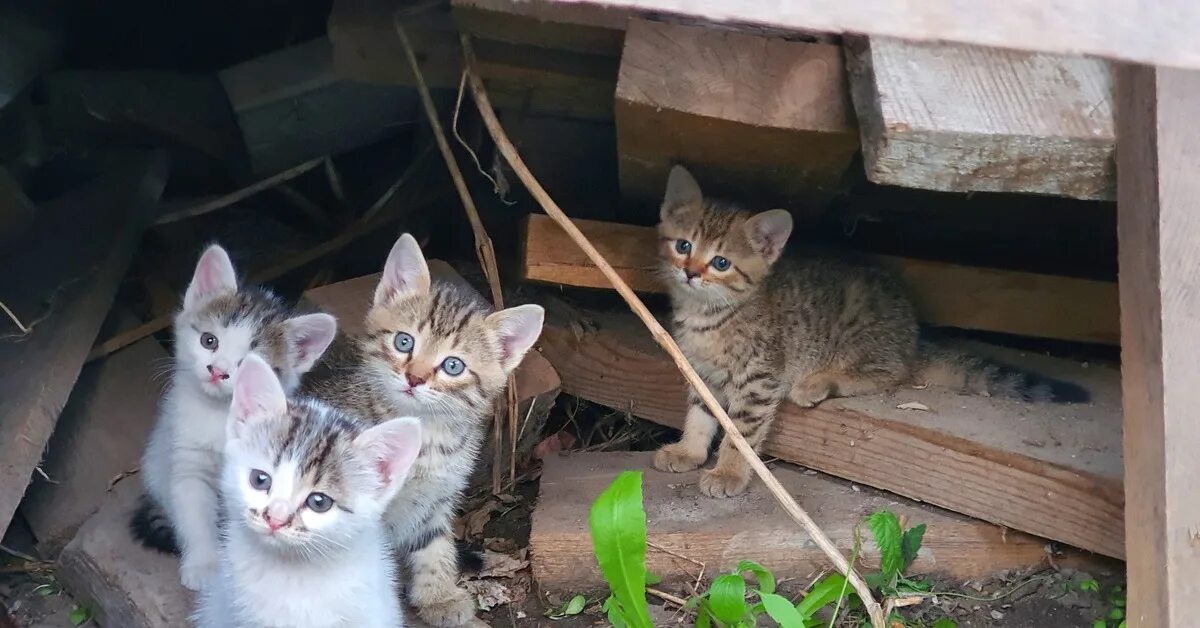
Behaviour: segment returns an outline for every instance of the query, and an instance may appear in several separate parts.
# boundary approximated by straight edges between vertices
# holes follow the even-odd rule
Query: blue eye
[[[448,357],[443,362],[441,366],[442,368],[448,375],[455,376],[461,375],[465,369],[465,363],[460,359],[456,357]]]
[[[686,240],[681,239],[676,241],[675,246],[675,251],[682,255],[686,255],[690,253],[692,249],[692,243]]]
[[[306,506],[311,510],[318,513],[328,512],[333,505],[333,499],[323,493],[315,492],[309,495],[306,500]]]
[[[412,352],[415,346],[415,339],[409,334],[404,332],[400,332],[396,334],[394,341],[395,348],[402,353],[408,354]]]
[[[713,268],[719,271],[727,271],[732,267],[732,263],[728,259],[721,256],[714,256],[710,262]]]
[[[272,479],[270,475],[262,470],[252,469],[249,476],[249,482],[252,488],[259,491],[269,491],[271,487]]]

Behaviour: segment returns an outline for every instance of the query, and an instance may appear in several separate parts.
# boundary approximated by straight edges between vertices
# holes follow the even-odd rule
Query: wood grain
[[[876,255],[872,259],[897,271],[907,284],[924,322],[934,325],[1076,341],[1115,344],[1119,342],[1117,287],[1115,283]],[[530,214],[525,229],[523,276],[529,280],[589,288],[611,288],[601,273],[548,217]],[[656,275],[658,242],[654,228],[579,219],[577,225],[614,266],[622,278],[638,291],[664,292]]]
[[[610,453],[575,453],[545,460],[538,505],[533,514],[530,551],[534,575],[542,589],[577,592],[601,587],[605,584],[593,560],[580,560],[593,552],[585,515],[592,502],[622,470],[643,471],[643,499],[646,511],[648,539],[654,545],[704,563],[707,577],[733,568],[741,560],[754,560],[772,571],[776,577],[793,579],[792,587],[806,587],[812,574],[825,569],[824,556],[801,530],[795,529],[762,486],[755,484],[742,496],[719,500],[703,496],[696,487],[697,472],[676,475],[653,470],[649,453],[618,452]],[[958,578],[980,578],[1005,569],[1018,569],[1039,563],[1044,555],[1042,540],[1018,533],[1006,534],[994,526],[868,489],[852,489],[848,483],[821,475],[806,475],[790,465],[775,465],[773,470],[780,482],[808,508],[839,549],[849,553],[854,547],[854,528],[863,517],[878,509],[889,509],[912,525],[923,523],[928,527],[913,573],[939,572]],[[646,553],[648,569],[669,584],[692,584],[700,567],[651,546]],[[880,557],[868,542],[860,559],[864,566],[876,569]]]
[[[730,2],[723,0],[471,0],[474,6],[561,23],[619,28],[632,16],[668,15],[739,24],[757,24],[794,30],[891,36],[916,41],[948,42],[1062,54],[1084,55],[1177,67],[1200,68],[1200,42],[1194,36],[1200,29],[1200,7],[1190,0],[1163,0],[1149,4],[1123,0],[1017,0],[1001,3],[974,3],[965,8],[957,0],[795,0],[788,2],[761,0]]]
[[[1200,431],[1194,411],[1200,403],[1200,363],[1195,358],[1200,349],[1200,279],[1197,262],[1200,216],[1197,211],[1200,132],[1194,117],[1200,105],[1200,73],[1156,68],[1124,67],[1118,77],[1119,217],[1124,412],[1125,490],[1129,500],[1126,512],[1128,567],[1128,626],[1174,628],[1195,625],[1200,603],[1200,504],[1195,495],[1200,482],[1196,453],[1200,446]]]
[[[763,453],[976,517],[1110,556],[1124,557],[1121,473],[1119,371],[1092,365],[1086,369],[1058,360],[993,352],[997,359],[1085,385],[1095,400],[1085,405],[1027,404],[1013,401],[960,396],[937,390],[900,390],[893,394],[834,400],[808,411],[786,404],[775,423]],[[542,350],[562,378],[564,392],[673,427],[681,426],[686,407],[684,382],[672,365],[629,317],[589,312],[557,320],[543,333]],[[929,407],[930,412],[902,411],[896,406],[913,400]]]
[[[851,76],[851,89],[861,128],[867,177],[876,183],[945,191],[1027,192],[1098,200],[1115,199],[1114,135],[1110,65],[1101,60],[957,45],[911,42],[882,37],[857,38],[847,43],[847,62]]]
[[[635,19],[629,23],[616,91],[615,116],[622,192],[626,199],[654,204],[660,200],[670,166],[684,162],[716,193],[755,189],[765,203],[818,209],[832,196],[858,147],[857,133],[846,87],[841,51],[837,46],[784,40],[691,26],[665,24]]]

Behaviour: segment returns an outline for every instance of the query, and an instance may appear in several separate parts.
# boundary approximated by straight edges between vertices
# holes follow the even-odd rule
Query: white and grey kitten
[[[230,375],[252,350],[263,356],[279,376],[286,391],[296,388],[302,375],[311,369],[336,335],[336,320],[328,314],[294,315],[294,311],[269,292],[253,286],[240,289],[229,255],[215,244],[203,252],[174,323],[175,353],[172,380],[160,408],[160,415],[147,441],[140,473],[146,493],[131,523],[135,535],[148,547],[181,554],[180,578],[186,587],[197,591],[216,570],[218,503],[216,487],[233,384]]]
[[[400,628],[404,623],[395,580],[395,564],[382,515],[408,475],[421,445],[421,423],[413,417],[397,418],[371,425],[309,398],[288,400],[277,377],[263,360],[251,353],[238,370],[227,427],[221,487],[225,518],[218,577],[201,592],[194,620],[198,628]]]

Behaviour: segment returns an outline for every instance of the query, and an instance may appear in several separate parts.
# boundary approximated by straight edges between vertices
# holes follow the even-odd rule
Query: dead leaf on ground
[[[498,606],[511,603],[514,599],[509,587],[499,580],[491,579],[484,580],[473,580],[463,583],[464,588],[475,598],[478,608],[483,611],[488,611]]]
[[[472,539],[481,536],[486,525],[492,518],[495,512],[501,509],[501,503],[495,499],[489,499],[474,510],[456,519],[454,523],[454,533],[457,539]]]
[[[560,431],[545,438],[535,446],[532,454],[535,459],[543,460],[552,455],[571,448],[576,444],[576,438],[568,432]]]
[[[908,402],[897,405],[897,409],[905,410],[926,411],[926,412],[930,411],[929,406],[919,402]]]
[[[514,555],[485,550],[483,554],[483,566],[475,578],[512,578],[520,571],[529,566],[529,561],[527,557],[527,548],[523,548]]]
[[[484,547],[489,550],[507,554],[511,554],[517,550],[517,545],[514,539],[499,537],[489,537],[484,539]]]

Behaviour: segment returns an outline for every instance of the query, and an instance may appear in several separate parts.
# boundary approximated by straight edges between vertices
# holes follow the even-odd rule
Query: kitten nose
[[[684,270],[687,280],[691,280],[696,278],[700,276],[701,271],[696,271],[690,268],[685,268]]]
[[[292,517],[285,505],[280,502],[272,502],[262,515],[272,533],[291,524]]]
[[[210,375],[210,381],[224,380],[228,380],[230,376],[228,372],[222,370],[210,364],[206,367]]]
[[[426,379],[414,375],[410,372],[406,372],[405,375],[408,383],[410,387],[415,387],[421,384],[425,383]]]

